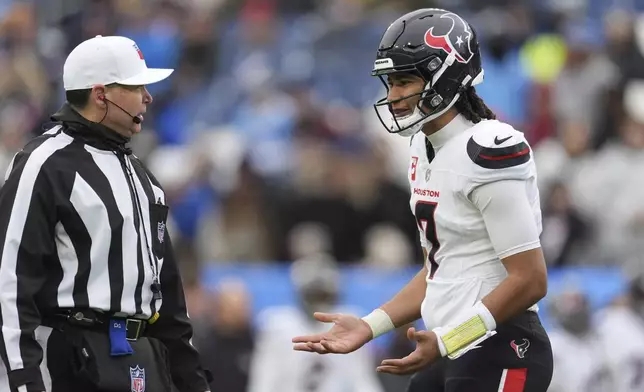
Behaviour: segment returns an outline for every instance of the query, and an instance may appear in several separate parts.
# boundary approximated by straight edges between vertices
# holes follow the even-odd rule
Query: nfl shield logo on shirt
[[[145,370],[140,368],[138,365],[134,368],[130,367],[131,387],[131,392],[145,392]]]
[[[163,243],[164,239],[165,229],[165,223],[163,222],[159,222],[157,227],[157,231],[158,239],[160,243]]]

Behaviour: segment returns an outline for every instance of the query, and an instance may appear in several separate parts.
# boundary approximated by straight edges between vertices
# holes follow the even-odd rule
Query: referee
[[[97,36],[78,45],[65,60],[63,76],[67,102],[52,118],[58,124],[28,143],[13,159],[0,197],[0,391],[24,392],[39,391],[66,392],[70,391],[201,392],[209,390],[206,372],[200,367],[198,354],[191,344],[192,328],[187,314],[182,285],[166,226],[168,209],[163,188],[125,144],[140,131],[146,109],[152,98],[145,86],[167,78],[173,70],[147,68],[143,55],[133,40],[116,36]]]

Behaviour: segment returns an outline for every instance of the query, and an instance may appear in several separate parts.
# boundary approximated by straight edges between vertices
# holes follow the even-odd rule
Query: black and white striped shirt
[[[11,381],[13,373],[22,375],[17,379],[38,381],[42,350],[32,335],[45,316],[67,308],[88,308],[145,319],[159,312],[159,320],[148,327],[147,334],[163,341],[170,351],[173,378],[189,385],[179,386],[180,390],[203,391],[208,389],[196,352],[189,341],[192,331],[186,310],[184,295],[169,236],[165,228],[168,210],[163,189],[154,177],[125,146],[127,139],[98,124],[87,121],[67,105],[52,118],[61,123],[30,142],[15,157],[7,173],[5,185],[0,191],[0,271],[1,353]]]

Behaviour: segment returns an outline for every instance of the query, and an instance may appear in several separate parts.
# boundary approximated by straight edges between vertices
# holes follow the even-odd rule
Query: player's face
[[[387,79],[387,83],[389,87],[389,92],[387,98],[391,103],[390,109],[395,117],[400,118],[407,116],[413,113],[420,99],[420,94],[423,90],[426,82],[420,77],[410,73],[398,73],[389,75]]]

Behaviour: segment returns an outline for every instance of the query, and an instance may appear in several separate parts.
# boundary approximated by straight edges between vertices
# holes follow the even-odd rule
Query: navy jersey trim
[[[476,164],[484,168],[491,169],[502,169],[522,165],[530,160],[530,149],[526,142],[522,142],[508,147],[498,148],[493,148],[485,147],[479,144],[471,137],[467,144],[467,153],[471,160]]]

